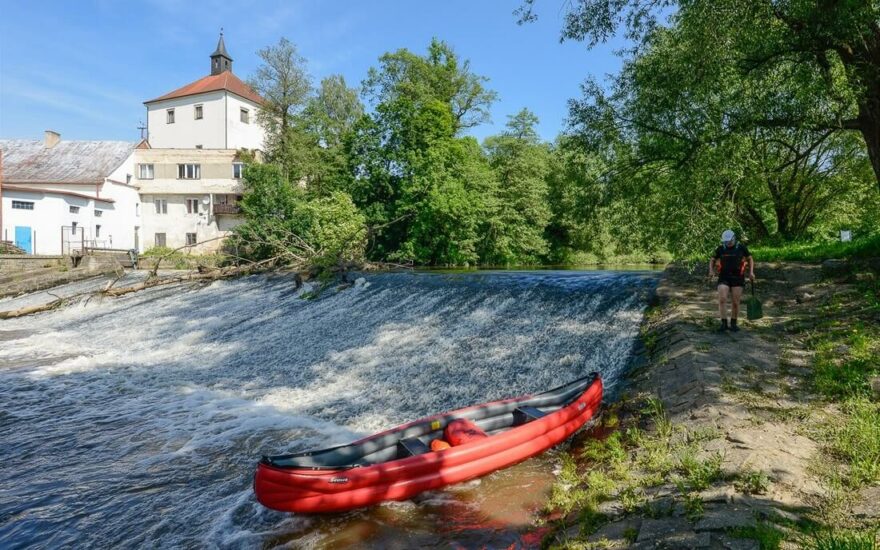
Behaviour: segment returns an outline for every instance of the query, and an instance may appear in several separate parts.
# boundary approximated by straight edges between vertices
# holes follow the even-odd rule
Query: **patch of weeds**
[[[600,527],[607,522],[607,517],[590,507],[585,507],[581,512],[579,518],[581,534],[586,535],[591,535]]]
[[[764,472],[756,470],[751,470],[739,475],[734,485],[738,490],[747,494],[752,494],[756,495],[765,494],[769,488],[770,483],[770,479]]]
[[[653,519],[659,519],[672,516],[675,510],[674,505],[670,500],[659,500],[657,501],[649,502],[644,505],[641,510],[646,517]]]
[[[626,513],[632,513],[641,507],[645,501],[645,495],[639,487],[630,485],[620,492],[617,497]]]
[[[647,330],[643,330],[641,335],[643,344],[649,353],[653,354],[657,347],[659,341],[659,337],[655,332]]]
[[[688,432],[689,441],[697,443],[701,442],[710,441],[721,437],[722,433],[716,426],[705,426]]]
[[[707,352],[711,350],[711,345],[707,343],[703,342],[699,342],[695,347],[696,350],[700,352]]]
[[[690,490],[697,491],[701,491],[707,488],[714,482],[722,478],[722,474],[721,465],[722,461],[722,457],[719,453],[715,453],[709,457],[702,460],[698,459],[692,449],[686,449],[681,455],[679,468],[684,476],[684,480]]]
[[[880,480],[880,404],[863,399],[857,399],[846,402],[842,408],[846,419],[834,429],[831,435],[831,447],[835,455],[847,462],[849,468],[847,484],[853,487],[857,487]]]
[[[683,504],[686,517],[691,521],[696,521],[702,518],[704,514],[704,508],[702,498],[696,493],[683,493]]]
[[[739,527],[729,530],[728,534],[735,538],[754,540],[758,542],[761,550],[776,550],[780,549],[782,543],[786,538],[785,533],[772,524],[767,522],[759,522],[755,527]]]
[[[869,397],[871,392],[869,382],[870,377],[880,373],[880,338],[875,329],[869,329],[861,323],[849,326],[828,327],[827,331],[816,337],[812,343],[817,352],[812,379],[813,386],[820,393],[829,398],[836,399],[852,397]]]
[[[875,550],[879,548],[877,531],[859,530],[861,531],[849,530],[824,530],[815,532],[802,540],[803,547],[812,550]]]
[[[632,527],[629,527],[623,531],[623,537],[628,543],[633,544],[637,540],[638,534],[638,530]]]
[[[615,480],[610,477],[600,470],[591,470],[583,477],[583,483],[587,488],[587,496],[588,504],[593,505],[597,504],[602,500],[606,499],[614,490],[616,486]]]
[[[617,464],[625,461],[627,457],[627,452],[623,447],[621,434],[619,431],[611,434],[603,440],[595,439],[588,440],[581,453],[581,457],[586,460],[597,463],[606,463]]]
[[[652,396],[646,399],[645,405],[643,412],[653,421],[658,437],[664,439],[669,439],[673,433],[673,426],[665,411],[662,401],[658,398]]]

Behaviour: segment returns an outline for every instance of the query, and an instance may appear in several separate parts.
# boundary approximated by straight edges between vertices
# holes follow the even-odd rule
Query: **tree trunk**
[[[880,104],[872,108],[863,105],[860,109],[859,125],[859,129],[862,134],[866,144],[869,158],[875,175],[878,191],[880,191]]]

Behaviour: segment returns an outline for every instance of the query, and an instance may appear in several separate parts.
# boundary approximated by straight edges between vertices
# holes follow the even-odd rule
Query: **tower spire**
[[[211,55],[211,74],[216,75],[228,70],[228,71],[232,71],[232,59],[227,52],[223,35],[223,29],[221,26],[220,34],[217,46],[215,50]]]

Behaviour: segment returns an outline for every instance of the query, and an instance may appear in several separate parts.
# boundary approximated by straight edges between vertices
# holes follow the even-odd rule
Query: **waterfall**
[[[602,373],[611,391],[626,366],[656,274],[647,272],[573,271],[501,271],[497,272],[364,274],[357,285],[342,289],[331,286],[314,299],[304,299],[287,276],[257,276],[198,285],[157,288],[116,299],[92,299],[50,313],[2,322],[0,333],[0,546],[113,546],[260,545],[273,533],[302,529],[305,520],[263,510],[253,501],[249,479],[258,456],[336,444],[419,417],[480,402],[545,390],[596,369]]]

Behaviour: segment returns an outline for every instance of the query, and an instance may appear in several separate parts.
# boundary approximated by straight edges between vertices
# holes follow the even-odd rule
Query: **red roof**
[[[209,75],[171,92],[157,98],[144,102],[146,104],[176,98],[220,90],[225,90],[261,105],[263,104],[263,100],[255,91],[236,76],[230,71],[225,71],[216,75]]]

